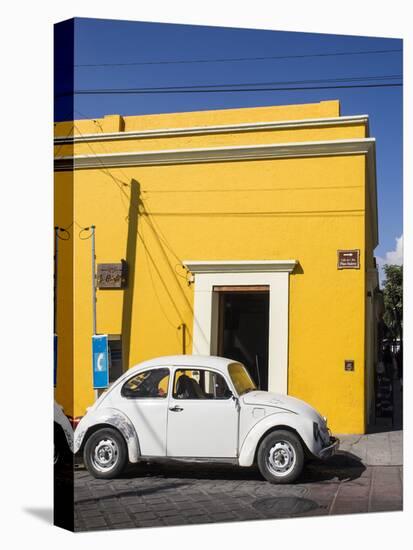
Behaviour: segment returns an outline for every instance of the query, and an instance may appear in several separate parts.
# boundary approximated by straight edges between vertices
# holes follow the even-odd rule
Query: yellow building
[[[58,362],[56,396],[68,415],[80,417],[95,398],[92,381],[92,357],[93,311],[91,226],[95,226],[96,273],[100,277],[96,294],[96,333],[109,335],[112,379],[140,361],[156,356],[183,353],[217,354],[243,360],[260,387],[302,398],[326,416],[335,433],[364,433],[372,410],[375,327],[374,294],[378,280],[373,251],[378,244],[374,138],[370,138],[367,115],[341,117],[338,100],[310,104],[124,117],[113,114],[100,119],[64,122],[55,124],[55,221],[58,237],[57,306]],[[104,288],[105,264],[127,265],[125,288]]]

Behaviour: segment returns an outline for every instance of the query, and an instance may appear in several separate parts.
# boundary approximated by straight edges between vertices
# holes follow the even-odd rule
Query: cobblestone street
[[[231,466],[207,466],[182,464],[166,465],[145,464],[131,466],[121,478],[114,480],[95,480],[82,467],[75,472],[75,531],[193,524],[352,513],[402,510],[402,466],[397,464],[383,465],[364,465],[356,455],[346,451],[342,451],[326,463],[309,463],[298,483],[292,485],[276,486],[264,481],[256,469],[244,469]]]

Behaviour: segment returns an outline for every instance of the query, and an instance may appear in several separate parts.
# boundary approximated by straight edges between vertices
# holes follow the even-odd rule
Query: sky
[[[75,118],[90,118],[113,114],[129,115],[305,103],[339,98],[342,116],[369,114],[371,136],[376,138],[378,204],[379,216],[379,245],[374,252],[379,263],[402,263],[403,244],[402,193],[402,126],[403,122],[402,101],[403,87],[395,84],[402,83],[402,40],[396,39],[247,29],[77,18],[75,22],[75,45],[74,54],[63,47],[63,55],[55,56],[55,121],[71,119],[73,105]],[[161,93],[95,93],[99,91],[150,88],[190,87],[199,86],[202,91],[173,93],[164,89]],[[205,91],[205,86],[235,85],[244,91]],[[63,95],[73,88],[77,91],[73,104],[70,95]],[[260,90],[259,88],[302,88],[291,90]],[[74,64],[74,74],[69,68]]]

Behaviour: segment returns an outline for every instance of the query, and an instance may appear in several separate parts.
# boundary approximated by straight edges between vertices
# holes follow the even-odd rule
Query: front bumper
[[[339,439],[334,437],[330,436],[330,440],[329,444],[321,449],[318,455],[320,459],[326,459],[334,455],[337,451],[339,447],[340,442]]]

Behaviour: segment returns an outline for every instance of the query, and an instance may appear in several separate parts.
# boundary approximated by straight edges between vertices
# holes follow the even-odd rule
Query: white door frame
[[[193,353],[201,355],[213,355],[217,353],[218,319],[218,293],[213,291],[213,286],[234,286],[267,285],[269,289],[269,307],[268,386],[270,391],[287,394],[288,390],[288,338],[289,316],[289,275],[297,264],[296,260],[229,261],[188,261],[183,263],[194,276],[194,314],[193,337]]]

